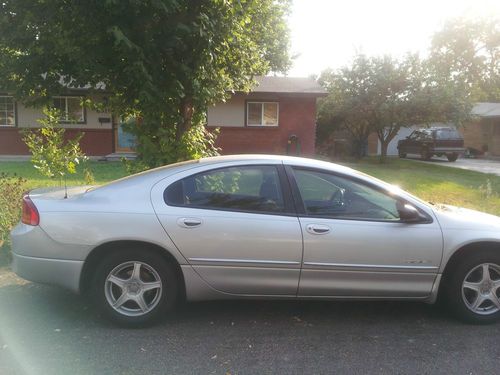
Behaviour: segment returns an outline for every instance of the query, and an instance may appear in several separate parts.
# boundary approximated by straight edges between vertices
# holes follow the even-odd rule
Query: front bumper
[[[80,277],[84,262],[75,260],[66,260],[42,258],[26,256],[13,253],[13,271],[19,276],[27,280],[35,282],[59,286],[77,293],[80,291]]]

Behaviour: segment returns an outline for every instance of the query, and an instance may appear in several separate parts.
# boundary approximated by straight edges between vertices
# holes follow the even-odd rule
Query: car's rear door
[[[441,230],[437,222],[430,217],[418,223],[405,223],[400,221],[397,206],[399,201],[390,194],[362,181],[352,179],[348,176],[320,170],[299,168],[287,168],[291,177],[294,193],[300,197],[297,203],[304,239],[303,265],[298,296],[409,297],[425,297],[430,294],[441,262],[443,242]]]
[[[152,201],[160,222],[177,247],[199,275],[213,288],[226,293],[252,295],[280,295],[295,296],[297,292],[302,254],[302,237],[299,222],[294,211],[292,200],[283,166],[279,164],[253,165],[232,165],[181,174],[156,185],[152,191]]]

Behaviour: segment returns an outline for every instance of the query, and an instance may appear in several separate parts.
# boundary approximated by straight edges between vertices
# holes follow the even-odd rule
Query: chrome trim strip
[[[430,270],[434,270],[439,268],[435,266],[407,266],[385,265],[358,264],[332,263],[310,262],[304,262],[304,265],[318,266],[337,267],[361,268],[378,268],[401,269]]]
[[[241,259],[233,259],[211,258],[200,258],[194,257],[196,258],[188,258],[189,261],[202,262],[206,262],[229,263],[250,263],[265,264],[269,264],[280,265],[278,264],[287,265],[298,265],[301,263],[297,261],[285,261],[263,260]]]

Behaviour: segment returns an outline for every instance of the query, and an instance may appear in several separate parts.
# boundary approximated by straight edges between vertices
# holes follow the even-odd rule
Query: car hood
[[[448,205],[435,205],[433,208],[435,214],[441,226],[445,229],[479,230],[484,231],[492,231],[498,233],[500,236],[500,217],[493,215],[465,208]]]

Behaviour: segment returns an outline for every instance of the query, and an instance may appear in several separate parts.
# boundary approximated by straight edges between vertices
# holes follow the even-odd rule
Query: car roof
[[[234,165],[267,163],[272,164],[283,164],[306,167],[326,169],[332,171],[347,173],[351,174],[356,173],[353,169],[336,164],[319,160],[297,157],[278,155],[254,154],[243,154],[239,155],[229,155],[203,158],[196,160],[187,161],[163,166],[119,179],[98,187],[93,190],[111,187],[115,188],[119,185],[124,186],[139,183],[154,183],[160,179],[165,178],[166,176],[191,169],[197,169],[204,166],[210,166],[217,167],[218,163],[222,166],[235,163]]]

